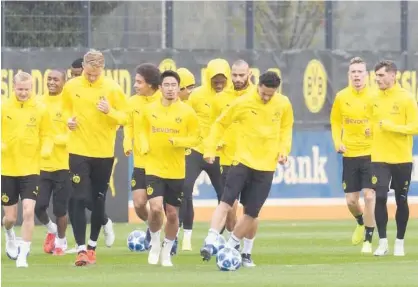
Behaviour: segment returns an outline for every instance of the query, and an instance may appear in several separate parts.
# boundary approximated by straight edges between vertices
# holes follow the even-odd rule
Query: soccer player
[[[82,62],[83,64],[83,58],[77,58],[71,65],[70,70],[71,78],[77,77],[81,75],[83,71],[83,67]]]
[[[180,68],[175,72],[177,72],[180,78],[180,91],[178,94],[179,98],[184,102],[188,101],[190,95],[195,87],[195,78],[194,76],[188,69],[184,68]]]
[[[40,99],[45,105],[50,117],[52,121],[52,136],[54,144],[52,153],[50,158],[41,160],[41,166],[39,192],[35,207],[35,213],[38,219],[47,229],[47,235],[44,244],[44,251],[56,255],[64,255],[64,252],[67,248],[67,241],[65,236],[67,227],[67,218],[68,202],[72,189],[69,173],[69,163],[67,147],[66,146],[68,139],[67,117],[62,112],[62,97],[61,93],[66,80],[66,75],[64,71],[52,70],[47,76],[47,84],[48,92]],[[56,218],[56,223],[52,222],[47,211],[51,197],[53,202],[53,212]]]
[[[125,124],[127,120],[126,109],[126,98],[121,88],[114,80],[103,75],[105,60],[103,55],[100,51],[91,50],[84,55],[83,62],[83,75],[72,79],[65,84],[62,95],[64,108],[63,113],[71,115],[67,125],[71,131],[68,142],[69,160],[69,165],[73,183],[73,191],[72,195],[74,214],[73,231],[76,241],[78,254],[75,262],[75,266],[82,266],[96,262],[96,251],[97,242],[104,216],[105,200],[114,160],[114,150],[117,126]],[[85,243],[86,223],[85,208],[88,201],[91,201],[91,227],[90,238],[87,248]]]
[[[185,157],[184,152],[185,148],[194,147],[198,142],[198,122],[196,114],[189,106],[178,99],[180,79],[176,72],[168,70],[162,73],[160,89],[163,96],[160,100],[149,105],[142,113],[139,120],[140,130],[140,145],[141,153],[147,154],[146,163],[146,188],[150,206],[149,221],[149,226],[151,233],[151,247],[148,258],[148,263],[153,265],[158,264],[161,255],[161,265],[166,266],[172,266],[170,253],[178,230],[178,208],[180,207],[183,195],[182,189],[185,176]],[[165,238],[161,249],[160,234],[162,225],[163,205],[165,205],[165,211],[167,220],[165,228]]]
[[[36,201],[39,191],[40,158],[47,158],[51,155],[53,144],[51,134],[51,121],[48,113],[43,104],[36,100],[33,91],[33,84],[32,77],[27,72],[18,72],[14,78],[14,92],[7,102],[2,103],[1,120],[1,150],[2,154],[1,169],[1,199],[4,213],[3,224],[5,231],[6,242],[5,247],[7,256],[16,261],[16,267],[28,267],[27,259],[30,249],[34,227],[34,213]],[[13,227],[17,219],[19,196],[22,203],[22,241],[18,245]]]
[[[102,223],[104,236],[105,240],[106,247],[111,247],[115,240],[115,234],[113,228],[113,222],[104,211]],[[70,70],[70,74],[71,78],[77,77],[82,75],[83,69],[83,58],[77,58],[71,65]],[[74,200],[70,197],[68,211],[69,219],[71,224],[74,222],[73,205]],[[65,251],[67,253],[77,253],[77,244],[76,247]],[[92,209],[91,203],[89,200],[86,204],[86,208],[91,211]]]
[[[204,161],[203,156],[204,149],[203,141],[209,134],[211,123],[211,107],[215,98],[216,94],[221,92],[227,87],[230,80],[230,67],[227,61],[220,59],[214,59],[208,63],[203,84],[192,92],[187,103],[193,108],[197,115],[199,120],[200,136],[199,144],[191,149],[186,149],[186,176],[183,189],[184,197],[183,203],[180,210],[180,214],[182,214],[182,224],[185,235],[183,239],[183,250],[192,250],[191,243],[194,215],[193,200],[192,195],[195,182],[203,170],[207,173],[216,192],[218,201],[222,192],[220,167],[218,156],[212,165]]]
[[[386,231],[388,219],[387,206],[387,199],[390,181],[395,191],[395,196],[397,207],[396,214],[397,234],[394,246],[394,256],[405,256],[404,243],[404,238],[409,217],[408,194],[412,170],[412,161],[413,135],[418,134],[418,109],[416,100],[409,92],[396,83],[397,66],[391,61],[385,60],[378,63],[375,67],[376,80],[379,90],[378,95],[371,105],[370,114],[373,124],[372,132],[373,136],[371,156],[371,182],[376,193],[376,200],[375,217],[380,240],[379,245],[374,254],[376,256],[382,256],[388,253],[388,243]]]
[[[124,128],[124,141],[123,143],[125,155],[129,156],[133,153],[134,166],[131,183],[132,198],[135,211],[138,217],[148,225],[148,210],[146,205],[148,201],[146,192],[145,173],[145,155],[141,154],[140,149],[140,142],[139,133],[133,131],[138,129],[140,127],[135,127],[135,123],[134,118],[139,117],[149,104],[161,100],[161,93],[159,89],[159,86],[161,78],[160,70],[153,64],[145,63],[138,66],[136,70],[135,80],[134,89],[135,87],[136,94],[129,98],[128,102],[129,112],[127,125]],[[148,247],[151,239],[151,236],[148,227],[147,232],[146,246]]]
[[[278,162],[282,164],[286,163],[291,144],[293,123],[293,119],[282,119],[287,108],[276,94],[281,82],[279,76],[274,72],[266,72],[260,76],[257,88],[247,95],[236,100],[231,105],[216,121],[212,126],[204,157],[209,163],[213,163],[215,159],[217,146],[228,127],[234,123],[238,124],[239,135],[233,161],[228,173],[222,198],[213,215],[211,225],[203,247],[200,251],[203,260],[210,260],[213,252],[213,245],[225,223],[227,214],[240,194],[245,214],[240,218],[235,226],[232,234],[227,243],[229,247],[234,248],[240,241],[254,226],[257,217],[269,194],[275,170]]]
[[[362,253],[372,253],[372,239],[375,223],[374,208],[375,210],[376,197],[370,181],[370,177],[371,147],[372,137],[366,133],[371,124],[368,118],[367,108],[374,95],[370,88],[367,87],[366,82],[367,73],[366,64],[361,58],[356,57],[350,60],[348,73],[350,81],[350,85],[337,93],[336,97],[333,104],[330,117],[332,135],[336,151],[343,155],[343,165],[342,184],[348,208],[351,213],[357,221],[357,226],[352,236],[352,244],[357,245],[363,242]],[[363,212],[359,202],[360,192],[364,191],[364,197],[365,207],[363,220]]]

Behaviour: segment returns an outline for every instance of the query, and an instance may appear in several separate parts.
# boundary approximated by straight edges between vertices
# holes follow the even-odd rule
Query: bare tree
[[[309,48],[314,41],[318,31],[323,22],[325,7],[324,1],[256,1],[254,5],[255,36],[258,38],[261,48],[268,49],[298,49]]]

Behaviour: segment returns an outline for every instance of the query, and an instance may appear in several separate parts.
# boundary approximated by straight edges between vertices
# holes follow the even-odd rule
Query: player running
[[[2,153],[1,170],[1,183],[2,191],[1,199],[4,213],[3,224],[5,231],[5,247],[7,256],[16,261],[16,267],[28,267],[27,258],[30,250],[34,227],[34,213],[36,201],[39,191],[40,158],[46,159],[51,156],[53,145],[51,131],[51,121],[48,113],[43,104],[36,100],[33,91],[33,79],[27,72],[18,72],[14,78],[14,92],[7,102],[2,103],[1,120],[1,149]],[[17,219],[19,196],[22,203],[22,240],[18,245],[13,227]]]
[[[140,139],[139,146],[141,154],[146,154],[146,190],[150,205],[149,226],[151,233],[151,247],[148,258],[148,263],[153,265],[158,264],[161,254],[161,265],[166,266],[172,266],[170,253],[177,235],[179,223],[178,212],[183,196],[182,190],[185,176],[185,162],[184,149],[195,146],[198,142],[198,125],[197,116],[191,108],[178,99],[180,79],[177,73],[173,71],[162,72],[160,89],[163,95],[161,99],[151,104],[141,113],[138,124],[140,128],[139,133]],[[163,205],[165,205],[165,211],[167,220],[165,228],[165,238],[161,249],[160,234],[163,221]]]
[[[357,245],[363,242],[361,253],[372,253],[372,239],[375,223],[374,214],[376,198],[370,179],[371,175],[370,169],[371,155],[371,148],[372,138],[368,131],[371,127],[371,123],[368,118],[367,107],[372,99],[375,95],[371,89],[367,87],[366,82],[367,73],[366,64],[361,58],[355,57],[350,61],[348,73],[350,81],[350,85],[337,93],[331,112],[330,119],[333,139],[335,148],[337,152],[343,155],[343,165],[342,184],[346,199],[347,206],[351,213],[357,221],[357,226],[352,236],[352,244]],[[359,201],[361,191],[364,191],[364,200],[365,204],[364,217]]]
[[[286,107],[276,94],[281,82],[279,76],[273,72],[266,72],[260,76],[257,88],[247,95],[236,100],[216,121],[212,126],[204,158],[210,163],[214,162],[218,143],[228,128],[234,123],[238,124],[239,136],[237,140],[240,144],[236,145],[236,150],[232,164],[227,177],[224,191],[220,202],[213,215],[210,229],[200,253],[204,260],[210,260],[213,252],[212,247],[225,223],[227,214],[231,209],[238,196],[241,196],[241,202],[244,207],[244,215],[240,218],[235,226],[232,234],[227,243],[228,246],[234,248],[240,241],[253,227],[260,211],[269,194],[277,162],[281,164],[286,163],[291,144],[293,123],[293,119],[283,120]]]
[[[114,150],[117,126],[125,124],[127,120],[126,111],[126,98],[121,88],[113,79],[105,77],[103,73],[105,62],[103,54],[99,51],[91,50],[83,57],[83,72],[82,76],[74,78],[67,82],[63,90],[63,113],[71,115],[67,125],[71,131],[68,144],[69,158],[69,165],[72,176],[73,188],[72,196],[74,213],[73,232],[78,246],[75,266],[83,266],[96,263],[96,251],[97,241],[104,218],[105,200],[114,160]],[[85,209],[87,201],[91,201],[92,210],[90,239],[86,248],[86,222]]]
[[[180,210],[183,221],[183,229],[187,231],[187,236],[183,242],[184,247],[183,250],[192,250],[191,242],[194,216],[193,200],[192,196],[196,179],[204,170],[208,175],[217,195],[219,202],[222,191],[220,166],[218,157],[212,165],[204,161],[203,156],[203,141],[209,134],[211,123],[211,107],[215,98],[216,94],[222,92],[228,85],[230,81],[230,68],[228,62],[222,59],[214,59],[209,62],[205,74],[205,78],[201,86],[195,89],[190,96],[188,103],[194,110],[198,116],[200,133],[199,144],[191,149],[186,149],[186,177],[184,183],[184,201]]]
[[[69,172],[69,158],[67,149],[68,135],[67,121],[68,117],[62,113],[62,90],[66,80],[65,71],[51,70],[47,76],[47,84],[48,92],[40,99],[46,107],[52,122],[52,128],[51,133],[54,144],[52,153],[50,158],[41,160],[41,166],[39,190],[39,194],[36,201],[35,209],[35,213],[38,219],[47,228],[47,235],[44,244],[44,252],[56,255],[64,255],[67,248],[66,232],[67,226],[67,217],[68,203],[72,188]],[[52,195],[53,213],[56,218],[56,223],[52,222],[47,212],[51,198]]]
[[[389,251],[386,231],[388,219],[387,206],[387,199],[390,181],[394,189],[397,208],[396,215],[397,234],[394,246],[394,256],[405,256],[404,243],[404,238],[409,217],[408,192],[411,179],[413,155],[413,135],[418,134],[418,110],[417,103],[413,96],[396,82],[397,67],[393,62],[385,60],[377,64],[375,68],[376,80],[379,90],[378,95],[370,106],[370,115],[373,125],[373,137],[371,155],[371,182],[376,193],[376,202],[375,217],[380,240],[379,245],[374,254],[376,256],[385,256]]]

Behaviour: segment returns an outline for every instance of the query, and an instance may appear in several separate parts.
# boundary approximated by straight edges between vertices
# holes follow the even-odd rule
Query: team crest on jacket
[[[177,124],[178,122],[180,124],[182,121],[183,120],[179,117],[178,116],[175,120]]]

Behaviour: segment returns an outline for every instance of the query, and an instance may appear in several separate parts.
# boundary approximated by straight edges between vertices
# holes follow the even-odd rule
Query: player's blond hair
[[[349,64],[350,66],[354,64],[362,64],[366,65],[365,61],[360,57],[355,57],[350,60],[350,64]]]
[[[100,51],[92,49],[84,55],[83,59],[83,63],[84,65],[88,65],[94,68],[104,68],[105,64],[105,60],[104,56]]]
[[[23,71],[20,71],[14,76],[13,81],[14,83],[19,82],[23,82],[30,81],[32,80],[32,76],[28,73]]]

